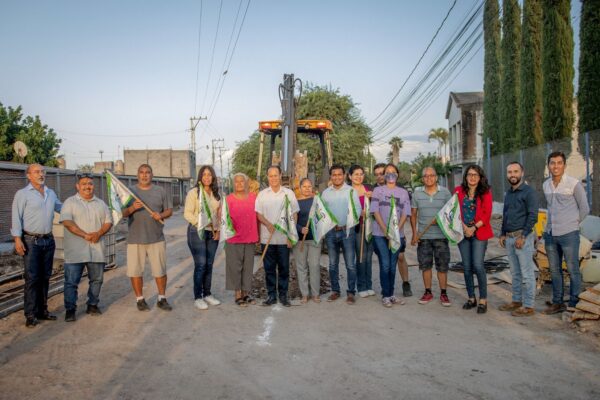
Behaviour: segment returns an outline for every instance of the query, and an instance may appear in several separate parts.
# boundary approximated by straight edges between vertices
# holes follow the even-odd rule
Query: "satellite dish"
[[[24,143],[20,141],[16,141],[13,146],[14,150],[18,156],[22,159],[26,157],[28,153],[28,151],[27,147]]]

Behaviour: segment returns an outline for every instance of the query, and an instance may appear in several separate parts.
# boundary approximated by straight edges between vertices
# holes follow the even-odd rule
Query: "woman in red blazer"
[[[467,310],[477,307],[477,314],[484,314],[487,310],[487,280],[484,261],[488,240],[494,236],[490,223],[492,211],[492,194],[483,169],[477,165],[470,165],[465,169],[462,185],[455,187],[461,209],[461,215],[463,223],[464,239],[458,243],[464,269],[464,278],[469,299],[462,307]],[[473,272],[477,275],[480,299],[478,304],[475,295]]]

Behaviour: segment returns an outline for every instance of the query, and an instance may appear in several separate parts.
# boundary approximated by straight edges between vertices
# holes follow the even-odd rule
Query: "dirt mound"
[[[265,285],[265,272],[263,267],[261,267],[254,273],[252,285],[252,295],[257,298],[267,298],[267,291]],[[288,292],[288,296],[290,299],[301,298],[302,295],[299,289],[297,277],[297,272],[294,260],[290,260],[290,268]],[[328,268],[322,265],[321,264],[320,273],[321,277],[320,288],[320,294],[324,294],[330,291],[330,282]]]

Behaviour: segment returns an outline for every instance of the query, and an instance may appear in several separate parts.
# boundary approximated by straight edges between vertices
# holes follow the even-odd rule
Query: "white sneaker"
[[[202,299],[196,299],[194,303],[196,308],[200,310],[207,310],[208,308],[208,304]]]
[[[368,291],[362,291],[358,292],[358,294],[361,298],[365,298],[369,296],[369,295]]]
[[[217,299],[213,296],[211,295],[206,297],[205,296],[204,300],[208,305],[215,306],[216,306],[222,303]]]
[[[374,296],[376,294],[374,290],[369,290],[367,291],[368,295],[369,296]]]

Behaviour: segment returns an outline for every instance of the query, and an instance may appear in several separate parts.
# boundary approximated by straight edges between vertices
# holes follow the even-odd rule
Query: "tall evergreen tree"
[[[483,106],[484,114],[484,130],[483,128],[484,139],[489,139],[497,145],[499,142],[499,127],[498,108],[500,88],[500,30],[499,9],[498,0],[486,0],[484,11],[484,43],[485,47],[484,64],[484,102]],[[492,154],[498,154],[496,145],[492,147]]]
[[[543,143],[542,126],[542,79],[541,64],[542,18],[541,0],[524,0],[523,7],[523,19],[521,49],[520,80],[519,120],[518,131],[521,147],[528,147]]]
[[[543,75],[542,96],[543,100],[542,129],[545,141],[550,141],[563,138],[571,137],[574,116],[572,108],[573,96],[573,78],[574,74],[573,59],[573,34],[570,15],[571,0],[542,0],[543,12],[542,74]]]
[[[503,0],[502,34],[501,49],[501,61],[502,65],[501,74],[501,83],[499,107],[500,145],[499,152],[507,152],[520,148],[520,139],[518,134],[519,90],[519,76],[520,54],[519,48],[521,41],[521,12],[518,0]]]

